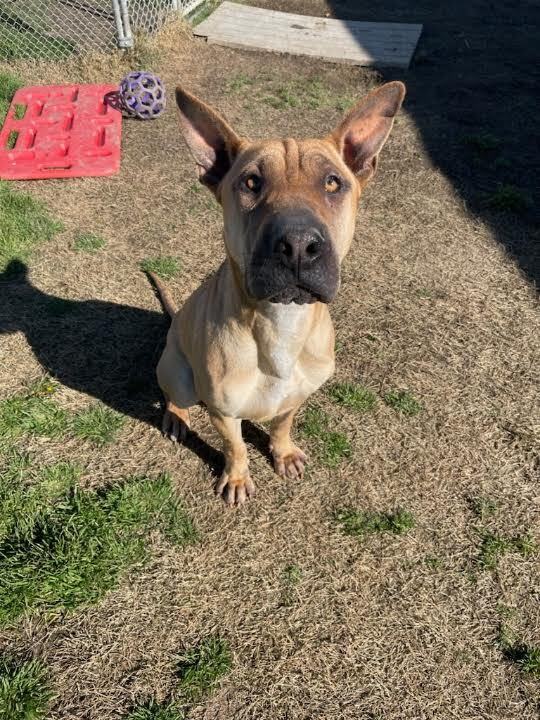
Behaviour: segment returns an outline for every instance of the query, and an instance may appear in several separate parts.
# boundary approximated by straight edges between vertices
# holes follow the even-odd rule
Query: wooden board
[[[386,23],[350,21],[323,18],[280,12],[226,1],[222,3],[214,13],[194,29],[195,35],[206,37],[210,43],[255,50],[263,50],[311,56],[335,62],[367,66],[407,68],[409,64],[422,30],[421,24]]]

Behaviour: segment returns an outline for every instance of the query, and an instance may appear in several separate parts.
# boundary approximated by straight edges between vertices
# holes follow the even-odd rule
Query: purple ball
[[[128,114],[141,119],[152,119],[158,117],[164,110],[166,105],[165,90],[162,82],[159,77],[150,72],[142,71],[134,71],[127,74],[121,82],[119,92],[124,108]]]

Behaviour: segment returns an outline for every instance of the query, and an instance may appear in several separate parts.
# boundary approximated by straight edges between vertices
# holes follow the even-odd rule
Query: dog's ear
[[[405,85],[397,80],[386,84],[370,93],[351,109],[331,136],[331,140],[335,143],[344,161],[362,184],[371,178],[375,171],[377,164],[378,155],[389,135],[392,128],[394,119],[400,108],[406,93]]]
[[[230,168],[240,146],[240,139],[224,120],[211,108],[181,87],[176,87],[176,99],[183,136],[196,162],[198,168],[200,181],[214,191]]]

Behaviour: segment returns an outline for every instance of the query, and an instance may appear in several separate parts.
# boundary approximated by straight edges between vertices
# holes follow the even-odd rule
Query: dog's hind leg
[[[270,431],[270,449],[273,459],[275,472],[282,477],[287,477],[293,479],[297,478],[301,479],[304,471],[304,467],[307,459],[305,453],[296,446],[292,441],[290,435],[291,428],[294,416],[298,408],[294,409],[277,417],[272,421]]]
[[[165,435],[175,442],[185,440],[190,426],[189,408],[198,402],[195,390],[192,370],[185,356],[176,348],[168,342],[158,364],[157,371],[158,382],[165,396],[166,404],[162,425],[162,430]]]
[[[249,474],[247,449],[242,437],[241,428],[241,420],[210,413],[210,418],[214,426],[221,436],[223,441],[223,449],[225,457],[225,469],[216,487],[216,493],[221,494],[228,505],[242,504],[255,494],[255,486]]]

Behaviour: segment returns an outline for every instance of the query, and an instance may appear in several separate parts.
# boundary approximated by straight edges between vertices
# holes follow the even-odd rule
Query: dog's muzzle
[[[248,293],[255,299],[287,304],[291,302],[301,304],[319,301],[329,303],[335,298],[339,284],[339,262],[330,240],[328,230],[310,211],[274,214],[262,229],[247,267],[246,280]]]

